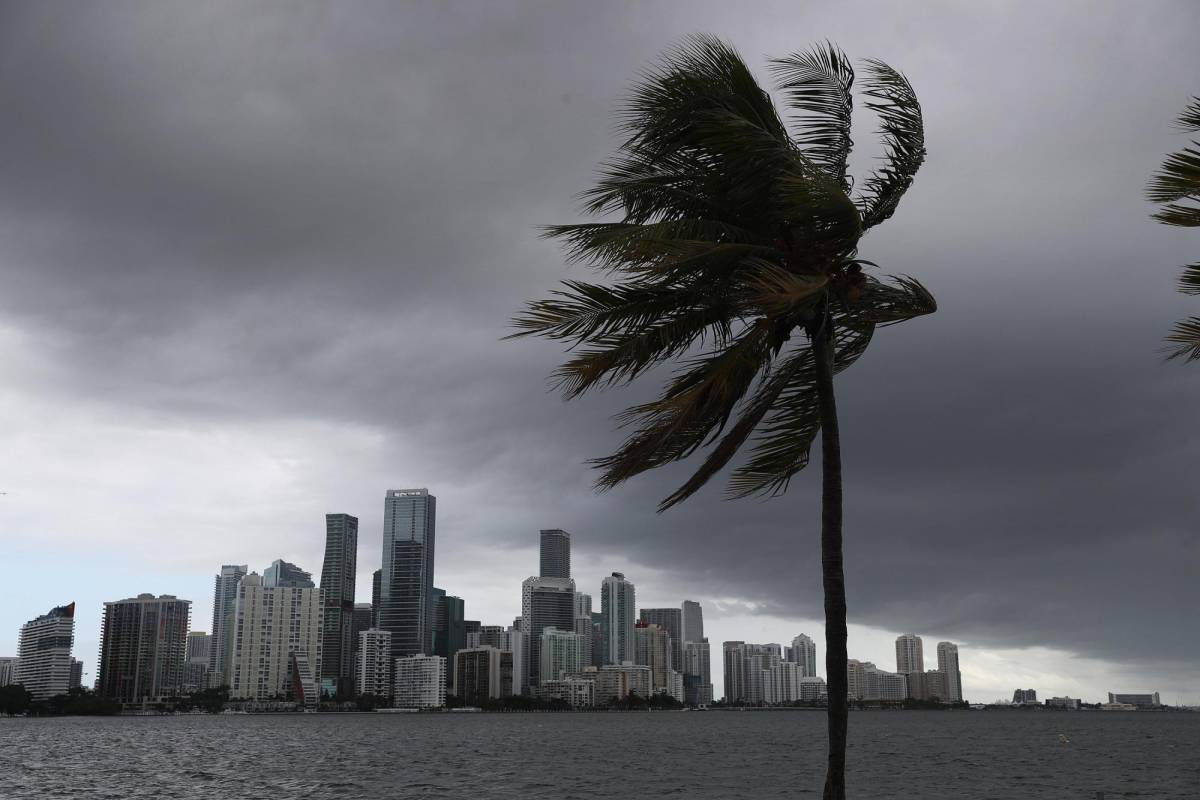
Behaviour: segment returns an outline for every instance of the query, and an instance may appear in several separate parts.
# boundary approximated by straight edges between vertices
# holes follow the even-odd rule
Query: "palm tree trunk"
[[[845,767],[848,715],[847,658],[847,610],[843,563],[842,520],[842,483],[840,439],[833,382],[834,351],[833,322],[827,312],[817,328],[811,331],[821,429],[822,455],[822,510],[821,551],[825,614],[826,670],[828,697],[828,761],[823,800],[845,800]]]

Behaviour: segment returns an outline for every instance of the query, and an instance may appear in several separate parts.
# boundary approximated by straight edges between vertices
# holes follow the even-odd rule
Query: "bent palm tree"
[[[865,96],[882,121],[883,163],[853,196],[847,172],[854,73],[845,55],[831,44],[775,60],[771,66],[792,111],[791,131],[736,51],[715,38],[696,35],[674,49],[637,83],[621,118],[627,137],[593,189],[583,194],[585,211],[594,215],[618,214],[621,220],[550,227],[546,235],[565,241],[570,261],[583,261],[617,278],[605,284],[570,281],[517,317],[515,336],[534,335],[570,342],[574,354],[554,374],[566,398],[578,397],[593,387],[627,383],[665,361],[681,363],[657,400],[627,409],[622,419],[635,430],[614,453],[593,463],[602,470],[597,486],[606,489],[646,470],[688,457],[703,447],[712,447],[694,475],[661,503],[660,511],[687,499],[747,445],[749,458],[731,473],[732,496],[784,493],[792,476],[807,464],[813,439],[822,431],[823,484],[821,551],[825,598],[829,708],[829,756],[825,798],[843,798],[847,715],[846,608],[842,561],[841,468],[833,376],[861,356],[877,327],[935,311],[934,298],[909,277],[886,282],[865,275],[856,251],[863,233],[891,216],[925,156],[921,109],[907,79],[881,61],[866,61]]]
[[[1153,202],[1163,204],[1161,209],[1152,217],[1165,224],[1187,227],[1200,227],[1200,141],[1192,140],[1191,146],[1169,155],[1147,187],[1147,197]],[[1200,317],[1193,316],[1178,323],[1166,339],[1170,344],[1167,349],[1168,359],[1183,358],[1188,361],[1200,360]],[[1178,118],[1178,127],[1187,132],[1200,133],[1200,97],[1196,97]],[[1200,262],[1184,266],[1178,290],[1186,294],[1200,294]]]

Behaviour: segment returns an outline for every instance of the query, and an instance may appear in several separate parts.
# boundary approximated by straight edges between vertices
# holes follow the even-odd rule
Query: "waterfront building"
[[[1158,692],[1144,694],[1126,694],[1108,693],[1108,704],[1128,705],[1139,707],[1158,707],[1162,705],[1160,701],[1160,696]]]
[[[395,659],[394,706],[398,708],[412,708],[419,709],[444,707],[446,699],[446,659],[440,656],[417,654]]]
[[[106,602],[101,631],[101,645],[97,665],[96,690],[98,694],[126,705],[142,705],[162,702],[181,693],[184,688],[191,601],[179,599],[172,595],[155,596],[144,592],[135,598]]]
[[[626,662],[618,665],[614,664],[605,665],[596,670],[595,698],[598,705],[604,705],[614,700],[625,700],[631,692],[648,699],[652,692],[651,668],[647,666]]]
[[[896,672],[905,673],[920,671],[924,671],[923,652],[923,643],[921,637],[914,634],[909,633],[900,635],[895,641],[896,659]]]
[[[354,665],[354,615],[356,588],[358,517],[342,513],[325,514],[326,528],[325,548],[320,583],[324,606],[322,651],[320,663],[320,678],[334,682],[341,692],[352,692]]]
[[[948,693],[944,673],[938,670],[929,670],[922,672],[913,672],[906,675],[908,686],[908,698],[917,700],[947,702]]]
[[[647,608],[640,611],[639,618],[641,622],[657,625],[666,631],[670,638],[671,644],[670,655],[671,661],[670,668],[682,672],[683,668],[683,629],[682,610],[678,608]]]
[[[574,623],[574,633],[580,637],[582,649],[582,666],[592,665],[594,661],[594,655],[593,651],[595,638],[592,620],[590,613],[586,615],[575,614]]]
[[[816,646],[814,641],[805,634],[801,633],[793,639],[790,647],[785,648],[785,661],[800,664],[803,677],[814,677],[817,673]]]
[[[575,584],[571,579],[531,577],[522,583],[522,632],[528,645],[528,658],[522,658],[522,666],[525,670],[525,685],[530,689],[536,688],[541,677],[542,658],[541,653],[543,631],[550,629],[556,629],[574,636],[574,606]],[[557,674],[546,676],[556,678]]]
[[[433,630],[432,653],[447,658],[447,664],[453,664],[454,653],[466,646],[465,618],[465,604],[462,598],[446,594],[444,590],[434,588],[434,605],[435,613]]]
[[[436,518],[436,498],[425,489],[390,490],[386,492],[382,552],[383,559],[378,627],[392,634],[393,657],[400,657],[426,653],[430,648],[434,609],[429,606],[433,588]]]
[[[1036,690],[1032,689],[1018,689],[1014,691],[1012,705],[1035,705],[1038,703]]]
[[[700,641],[705,639],[704,632],[702,608],[699,602],[685,599],[682,604],[682,622],[683,626],[682,637],[685,642]]]
[[[748,644],[742,641],[728,641],[723,643],[723,661],[725,677],[725,698],[726,702],[738,705],[760,706],[765,700],[765,672],[782,663],[781,647],[778,643],[760,644]]]
[[[603,579],[601,589],[602,622],[604,626],[604,658],[606,663],[617,664],[634,660],[634,627],[636,619],[636,589],[634,584],[626,579],[623,573],[615,572]]]
[[[487,645],[461,649],[455,654],[452,684],[453,691],[467,706],[480,706],[485,700],[506,698],[513,694],[513,653]]]
[[[866,679],[865,672],[868,666],[874,669],[874,664],[870,662],[864,662],[854,659],[847,659],[847,694],[849,700],[861,700],[864,695]]]
[[[186,693],[195,692],[206,688],[208,684],[208,668],[213,637],[202,631],[191,631],[187,634],[182,692]]]
[[[684,648],[683,678],[685,689],[685,702],[691,705],[709,705],[712,701],[713,689],[711,681],[711,659],[709,641],[705,638],[700,640],[686,642]]]
[[[16,657],[0,657],[0,687],[11,685],[16,683],[16,671],[19,659]]]
[[[297,680],[302,681],[302,688],[311,695],[310,683],[319,681],[323,644],[322,634],[324,609],[319,588],[265,587],[259,574],[251,573],[240,580],[235,600],[227,680],[232,698],[266,700],[282,695],[295,695]],[[297,667],[311,672],[311,676],[294,674]]]
[[[537,691],[537,698],[547,701],[557,699],[563,700],[573,709],[589,708],[595,705],[596,680],[578,677],[563,677],[563,678],[543,681]]]
[[[943,677],[945,692],[944,701],[950,703],[957,703],[963,700],[961,675],[959,664],[958,647],[953,643],[944,641],[937,644],[938,670]]]
[[[311,573],[302,569],[294,564],[277,558],[265,569],[262,577],[264,586],[270,588],[314,588],[315,584],[312,580]]]
[[[355,688],[358,695],[371,695],[390,697],[393,691],[393,681],[392,670],[393,664],[390,632],[374,628],[369,628],[360,632],[356,664]]]
[[[71,670],[68,689],[82,688],[83,662],[72,657],[71,664]]]
[[[634,630],[635,645],[633,662],[651,667],[651,692],[665,691],[669,689],[669,674],[673,671],[671,657],[672,644],[671,638],[666,630],[658,625],[638,622]]]
[[[1079,710],[1081,705],[1080,699],[1067,697],[1051,697],[1044,702],[1046,706],[1052,708],[1061,708],[1069,710]]]
[[[210,647],[208,678],[213,687],[221,686],[227,680],[232,634],[230,626],[237,596],[237,589],[240,582],[248,573],[248,565],[223,565],[220,572],[214,578],[214,591],[212,625],[212,643]]]
[[[540,635],[538,685],[544,680],[558,679],[564,673],[576,673],[584,667],[583,657],[584,647],[582,637],[572,632],[549,628],[545,628]]]
[[[571,579],[571,542],[569,533],[559,529],[542,529],[540,533],[540,562],[539,577],[561,579],[566,580]]]
[[[674,699],[681,704],[685,704],[686,700],[684,677],[681,672],[674,670],[670,670],[667,677],[667,684],[661,691]]]
[[[798,662],[784,661],[766,671],[764,678],[764,703],[768,705],[789,705],[801,699],[801,680],[804,676],[802,667]]]
[[[800,700],[807,701],[814,701],[822,699],[827,699],[827,685],[823,678],[812,676],[804,676],[800,678]]]
[[[16,671],[14,682],[23,686],[36,701],[66,693],[70,685],[75,606],[74,602],[54,608],[47,613],[25,623],[20,630]]]

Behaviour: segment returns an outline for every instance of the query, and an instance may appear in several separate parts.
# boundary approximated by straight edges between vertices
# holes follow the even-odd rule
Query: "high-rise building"
[[[692,600],[684,600],[682,604],[682,613],[683,629],[682,634],[684,642],[705,640],[702,610],[700,603]]]
[[[576,592],[575,597],[575,616],[587,616],[590,618],[593,612],[592,607],[592,595],[581,592]]]
[[[106,602],[101,634],[102,639],[98,661],[96,690],[98,694],[126,705],[140,705],[162,702],[181,693],[184,685],[191,601],[179,599],[172,595],[155,596],[144,592],[135,598]]]
[[[372,606],[368,603],[355,603],[353,613],[351,630],[353,651],[351,663],[355,665],[354,669],[357,671],[357,663],[356,659],[360,649],[361,643],[360,635],[363,631],[374,628]]]
[[[569,532],[558,529],[542,529],[540,533],[540,564],[539,577],[546,578],[571,579],[571,545]]]
[[[536,687],[540,679],[542,634],[547,629],[554,629],[574,635],[574,605],[575,585],[572,579],[531,577],[522,583],[522,631],[528,643],[528,658],[522,658],[522,666],[525,670],[525,685],[531,689]]]
[[[232,617],[233,631],[227,678],[231,697],[266,701],[278,695],[295,695],[298,678],[305,686],[319,677],[322,658],[323,607],[320,589],[287,587],[271,588],[263,586],[261,577],[251,572],[238,585]],[[295,675],[297,664],[312,675]],[[312,689],[305,689],[307,695],[313,694]]]
[[[907,674],[903,673],[894,673],[879,669],[874,663],[848,659],[847,666],[848,690],[848,699],[863,701],[902,701],[910,696]]]
[[[712,701],[713,689],[711,681],[711,659],[709,643],[706,638],[696,641],[685,642],[683,669],[685,692],[685,702],[691,705],[709,705]]]
[[[71,663],[71,671],[68,689],[74,689],[82,687],[83,662],[77,659],[72,658]]]
[[[446,705],[446,659],[440,656],[417,655],[395,659],[394,706],[400,708],[438,708]]]
[[[583,615],[576,614],[574,621],[574,633],[580,637],[582,650],[582,666],[592,666],[595,658],[593,652],[595,639],[591,614]]]
[[[207,687],[207,677],[213,639],[208,633],[200,631],[190,631],[187,636],[184,670],[183,691],[188,692],[195,692]]]
[[[489,699],[499,699],[513,695],[513,655],[511,651],[499,649],[489,646],[460,649],[454,657],[454,669],[452,682],[453,692],[469,706],[477,706]]]
[[[635,627],[634,636],[635,645],[633,663],[649,666],[651,670],[651,692],[669,691],[670,687],[670,675],[673,670],[671,658],[672,642],[667,630],[658,625],[639,621]]]
[[[898,636],[895,642],[897,673],[904,673],[924,671],[923,654],[923,643],[921,637],[911,633]]]
[[[678,608],[647,608],[641,609],[639,618],[641,622],[657,625],[666,631],[671,641],[670,655],[671,659],[670,669],[682,672],[683,664],[683,625],[682,610]]]
[[[605,659],[608,663],[617,664],[634,660],[634,627],[636,619],[636,592],[635,585],[626,579],[623,573],[615,572],[603,579],[601,589],[601,598],[605,643]]]
[[[947,693],[944,673],[937,670],[928,670],[923,672],[911,672],[906,674],[908,689],[908,697],[915,700],[934,701],[945,701]]]
[[[35,701],[66,693],[70,685],[75,606],[73,602],[66,605],[53,608],[46,614],[29,621],[22,626],[19,637],[17,669],[14,683],[23,685]]]
[[[1015,705],[1023,705],[1027,704],[1034,705],[1038,703],[1036,690],[1032,689],[1018,689],[1014,691],[1012,703]]]
[[[320,677],[334,681],[343,692],[351,691],[354,668],[353,659],[354,646],[353,625],[356,586],[358,519],[348,513],[326,514],[326,539],[320,586],[324,602],[322,655],[320,665]]]
[[[624,700],[633,692],[645,699],[652,694],[651,667],[626,662],[622,664],[611,664],[600,667],[596,672],[594,697],[596,705],[605,705],[615,700]]]
[[[728,641],[723,643],[723,653],[725,701],[732,704],[758,706],[766,701],[766,672],[782,662],[781,647],[778,643],[760,644],[748,644],[742,641]]]
[[[952,703],[962,702],[963,698],[961,676],[959,665],[958,649],[956,645],[950,642],[943,641],[937,644],[938,671],[942,673],[944,677],[946,692],[945,701]]]
[[[447,595],[442,589],[434,588],[434,602],[435,614],[431,653],[446,658],[448,664],[453,664],[454,653],[466,646],[465,621],[465,605],[463,599],[452,595]]]
[[[392,672],[394,661],[391,657],[391,633],[374,628],[369,628],[359,633],[359,645],[356,660],[356,692],[361,695],[371,695],[390,697],[394,689]]]
[[[17,657],[0,657],[0,687],[11,685],[16,683],[16,673],[19,660]]]
[[[609,661],[607,651],[608,644],[607,633],[607,626],[602,612],[593,611],[591,616],[592,620],[593,641],[592,650],[592,665],[598,667],[603,665]]]
[[[545,628],[540,635],[538,681],[557,680],[565,673],[574,673],[583,669],[583,637],[572,632],[551,628]]]
[[[378,628],[392,632],[393,657],[423,654],[431,647],[431,633],[435,609],[429,606],[433,588],[436,516],[436,498],[423,489],[390,490],[386,492],[382,554],[381,595]]]
[[[314,588],[315,584],[312,580],[311,573],[302,569],[294,564],[277,558],[265,569],[262,577],[264,587],[271,588]]]
[[[767,670],[764,680],[764,702],[768,705],[789,705],[803,698],[802,690],[803,668],[799,663],[790,661],[783,661]]]
[[[816,655],[816,646],[813,640],[803,633],[793,638],[791,646],[785,649],[785,661],[800,664],[803,677],[816,677],[817,666]]]
[[[213,640],[210,649],[209,672],[209,680],[214,687],[219,686],[228,678],[228,653],[231,646],[232,632],[229,627],[237,595],[238,584],[248,571],[247,565],[223,565],[220,572],[214,579],[213,615],[211,628]]]
[[[373,572],[372,579],[372,598],[371,602],[372,612],[372,627],[378,627],[379,611],[381,600],[381,591],[382,569],[378,569]]]

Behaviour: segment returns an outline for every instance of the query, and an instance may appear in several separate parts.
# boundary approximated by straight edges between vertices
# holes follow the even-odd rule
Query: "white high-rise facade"
[[[231,697],[260,700],[293,693],[293,652],[302,655],[300,663],[319,676],[322,652],[323,605],[319,588],[263,587],[260,575],[253,572],[240,580],[232,616],[232,639],[227,678]]]
[[[603,579],[601,589],[601,602],[602,606],[604,657],[608,664],[617,664],[634,660],[634,627],[637,619],[636,610],[636,589],[634,584],[626,579],[623,573],[615,572]]]
[[[237,596],[237,587],[241,580],[248,572],[248,565],[223,565],[220,573],[214,577],[214,592],[212,626],[212,642],[210,646],[208,677],[211,686],[215,687],[220,686],[228,674],[228,653],[231,647],[232,633],[229,626]]]
[[[920,672],[924,671],[923,653],[923,643],[921,637],[910,633],[898,636],[895,643],[897,671],[899,673]]]
[[[685,702],[694,705],[709,705],[713,699],[713,689],[711,679],[711,659],[710,648],[707,638],[696,641],[687,641],[684,646],[684,661],[682,670],[685,689]]]
[[[391,632],[371,628],[360,632],[358,654],[356,660],[356,690],[358,694],[368,694],[386,697],[391,696],[393,689],[392,669],[394,660],[391,656]]]
[[[556,680],[562,677],[563,673],[578,673],[583,667],[584,644],[583,637],[575,633],[546,627],[542,632],[540,639],[539,656],[540,660],[539,681]]]
[[[73,644],[75,603],[57,607],[23,625],[19,635],[18,658],[14,682],[22,685],[36,701],[66,693],[70,686],[72,663],[71,651]]]
[[[791,647],[786,648],[786,660],[800,665],[803,677],[815,677],[817,673],[816,646],[813,640],[808,635],[801,633],[792,640]]]
[[[956,645],[950,642],[943,641],[937,644],[938,670],[942,675],[946,692],[945,702],[961,702],[963,698],[961,676],[959,665],[958,649]]]
[[[446,700],[447,668],[446,659],[440,656],[424,655],[416,655],[395,659],[394,706],[400,708],[437,708],[445,706]]]

